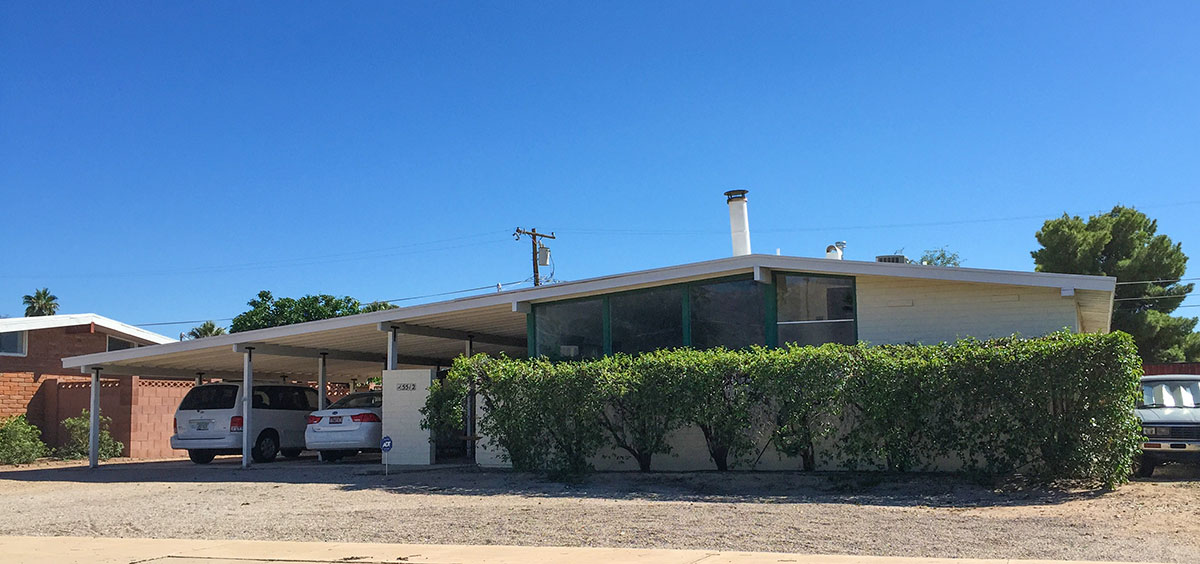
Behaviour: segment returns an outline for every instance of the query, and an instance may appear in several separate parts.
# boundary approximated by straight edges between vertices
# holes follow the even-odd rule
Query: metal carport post
[[[97,468],[99,460],[99,444],[100,410],[99,400],[100,396],[100,378],[101,368],[93,368],[90,389],[89,434],[89,468]]]
[[[243,379],[243,395],[242,399],[243,417],[242,430],[243,434],[242,447],[242,467],[247,468],[251,467],[252,431],[252,424],[253,384],[252,355],[253,347],[246,347],[244,352]]]

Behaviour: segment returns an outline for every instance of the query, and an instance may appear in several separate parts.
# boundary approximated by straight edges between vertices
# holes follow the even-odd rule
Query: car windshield
[[[229,409],[234,407],[237,394],[238,387],[233,385],[206,385],[192,388],[180,403],[179,410],[187,410]]]
[[[1170,407],[1177,407],[1196,408],[1200,399],[1200,381],[1184,380],[1180,381],[1165,381],[1143,382],[1143,394],[1141,403],[1139,407],[1145,408]]]
[[[367,392],[365,393],[355,393],[344,397],[330,405],[328,409],[365,408],[378,408],[382,406],[382,392]]]

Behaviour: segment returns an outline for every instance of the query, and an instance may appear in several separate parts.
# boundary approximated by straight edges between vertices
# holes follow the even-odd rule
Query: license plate
[[[341,424],[343,419],[343,416],[331,416],[330,419],[330,424]]]
[[[201,431],[205,431],[209,429],[209,423],[207,422],[197,422],[195,425],[196,430]]]

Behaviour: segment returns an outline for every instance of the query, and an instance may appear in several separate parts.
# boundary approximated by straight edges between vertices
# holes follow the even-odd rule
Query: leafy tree
[[[1077,216],[1068,216],[1046,221],[1036,236],[1042,248],[1032,252],[1037,271],[1115,276],[1119,282],[1140,282],[1117,285],[1111,329],[1127,332],[1133,336],[1145,362],[1173,362],[1200,360],[1200,337],[1193,333],[1198,319],[1171,316],[1195,285],[1176,283],[1185,274],[1187,259],[1180,244],[1157,232],[1157,223],[1136,209],[1116,205],[1110,212],[1089,217],[1086,221]]]
[[[938,266],[945,266],[956,267],[961,266],[962,259],[958,253],[951,251],[946,247],[925,250],[923,254],[918,260],[906,259],[908,264],[918,264]],[[894,254],[900,255],[904,255],[904,247],[894,251]]]
[[[247,302],[251,309],[235,317],[232,322],[230,332],[234,333],[263,328],[279,326],[395,308],[396,306],[382,302],[372,302],[364,306],[358,300],[348,296],[338,297],[330,295],[307,295],[300,298],[274,298],[271,292],[264,290],[259,293],[256,299]]]
[[[938,266],[957,267],[961,266],[962,260],[957,252],[950,251],[947,247],[939,247],[941,248],[925,250],[924,253],[917,262],[921,264]]]
[[[187,335],[190,339],[197,339],[226,334],[225,327],[217,326],[212,320],[206,321],[200,325],[191,329]]]
[[[26,317],[55,315],[58,309],[57,296],[50,294],[48,288],[37,289],[32,295],[27,295],[23,296],[23,303],[26,307],[25,314]]]

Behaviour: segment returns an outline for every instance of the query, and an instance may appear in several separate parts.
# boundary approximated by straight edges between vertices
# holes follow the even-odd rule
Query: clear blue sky
[[[1200,7],[1193,3],[852,3],[559,3],[323,3],[283,4],[227,2],[65,3],[5,2],[0,9],[0,314],[22,315],[21,296],[46,285],[58,296],[64,313],[93,312],[131,323],[230,318],[262,288],[284,297],[316,292],[385,300],[528,278],[529,244],[510,237],[516,225],[555,231],[556,277],[567,280],[728,256],[731,252],[723,190],[748,188],[754,250],[817,257],[830,241],[848,240],[847,258],[867,260],[902,247],[909,255],[946,244],[974,267],[1031,270],[1034,234],[1046,217],[1103,211],[1118,203],[1141,207],[1200,264]],[[172,336],[192,325],[154,327]]]

